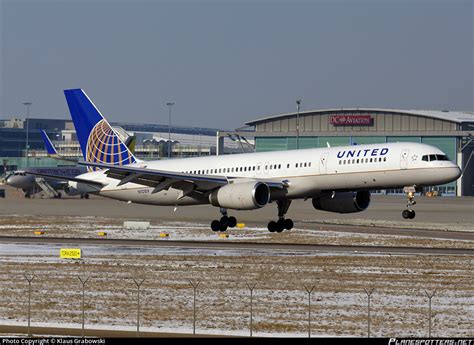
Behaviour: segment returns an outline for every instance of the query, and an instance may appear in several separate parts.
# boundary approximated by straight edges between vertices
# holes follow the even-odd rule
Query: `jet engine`
[[[65,185],[63,188],[64,193],[68,195],[69,196],[74,196],[82,194],[82,192],[75,188],[69,185]]]
[[[369,206],[370,202],[370,191],[359,191],[357,192],[346,192],[336,193],[335,195],[329,194],[325,194],[322,196],[312,199],[312,203],[315,209],[332,212],[343,213],[352,213],[359,212],[365,210]]]
[[[209,201],[214,206],[231,209],[240,210],[251,210],[260,208],[264,206],[269,202],[270,196],[270,189],[265,183],[259,182],[243,182],[241,183],[236,183],[228,184],[220,188],[209,195]]]

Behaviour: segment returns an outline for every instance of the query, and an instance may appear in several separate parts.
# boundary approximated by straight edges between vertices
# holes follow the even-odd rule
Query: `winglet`
[[[41,129],[40,131],[42,139],[43,139],[47,153],[50,155],[58,155],[58,153],[52,142],[44,130]]]

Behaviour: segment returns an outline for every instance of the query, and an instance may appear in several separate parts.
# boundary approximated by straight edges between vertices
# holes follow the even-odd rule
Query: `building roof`
[[[300,115],[305,115],[318,113],[339,112],[358,112],[362,113],[367,112],[377,112],[392,113],[412,115],[420,116],[439,119],[458,123],[469,122],[474,122],[474,112],[465,112],[442,110],[444,111],[426,110],[409,110],[393,109],[371,108],[364,108],[358,107],[356,108],[344,108],[326,109],[322,109],[300,112]],[[248,126],[252,126],[262,122],[264,122],[281,118],[296,116],[296,112],[266,117],[244,123]]]

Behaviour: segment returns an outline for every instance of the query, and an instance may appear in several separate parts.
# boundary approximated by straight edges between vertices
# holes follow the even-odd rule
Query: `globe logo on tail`
[[[111,126],[103,119],[94,126],[94,127],[90,133],[87,143],[86,157],[86,161],[91,162],[104,163],[118,165],[124,165],[132,163],[136,161],[131,153],[126,146],[125,146]],[[88,168],[91,170],[97,170],[100,168]]]

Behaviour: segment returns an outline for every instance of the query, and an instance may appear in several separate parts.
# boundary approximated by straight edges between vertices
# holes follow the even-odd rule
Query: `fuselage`
[[[236,183],[250,180],[285,181],[288,187],[283,190],[272,191],[271,199],[291,199],[316,197],[324,192],[347,190],[351,191],[394,188],[406,186],[420,186],[444,184],[457,179],[461,173],[459,167],[448,159],[442,151],[432,146],[418,143],[387,143],[379,144],[269,152],[226,155],[142,162],[131,165],[150,169],[184,173],[196,175],[223,176]],[[180,190],[172,188],[156,193],[152,193],[153,188],[133,183],[128,183],[118,186],[119,180],[106,177],[104,171],[93,171],[77,177],[105,183],[104,188],[96,189],[69,181],[70,186],[80,189],[89,188],[84,192],[94,193],[110,198],[138,203],[161,205],[191,205],[209,203],[208,197],[190,196],[179,199]]]
[[[83,167],[66,166],[62,167],[52,167],[30,168],[15,171],[8,175],[5,179],[6,184],[19,189],[30,192],[41,189],[37,185],[35,173],[49,174],[57,176],[65,176],[64,180],[55,179],[46,177],[44,179],[53,189],[62,189],[67,183],[67,178],[76,176],[82,174],[87,170]]]

